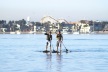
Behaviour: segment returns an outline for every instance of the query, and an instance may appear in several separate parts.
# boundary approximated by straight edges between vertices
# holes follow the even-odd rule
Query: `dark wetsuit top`
[[[52,35],[50,35],[47,33],[44,34],[48,36],[47,37],[46,39],[49,41],[53,40],[52,39]]]
[[[57,38],[60,42],[63,37],[62,34],[57,34],[56,38]]]

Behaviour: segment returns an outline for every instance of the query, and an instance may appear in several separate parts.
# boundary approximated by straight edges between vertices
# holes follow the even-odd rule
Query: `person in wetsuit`
[[[58,51],[58,47],[60,47],[60,52],[61,50],[61,44],[63,40],[63,37],[60,31],[59,31],[56,36],[57,40],[57,53]]]
[[[52,38],[51,31],[47,32],[49,33],[45,33],[47,42],[46,43],[46,52],[48,48],[48,44],[50,47],[50,52],[51,50],[51,44]]]

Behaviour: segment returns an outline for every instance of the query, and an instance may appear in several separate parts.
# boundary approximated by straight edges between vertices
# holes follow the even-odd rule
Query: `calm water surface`
[[[67,53],[63,52],[61,54],[51,53],[53,54],[48,53],[48,54],[40,52],[44,50],[45,50],[46,38],[46,36],[42,34],[23,34],[19,35],[13,34],[15,35],[7,34],[0,34],[0,72],[108,72],[108,35],[62,35],[64,36],[64,40],[63,42],[67,49],[72,52]],[[56,40],[55,35],[53,35],[52,48],[56,50]],[[64,51],[65,50],[64,46],[62,46],[62,50]]]

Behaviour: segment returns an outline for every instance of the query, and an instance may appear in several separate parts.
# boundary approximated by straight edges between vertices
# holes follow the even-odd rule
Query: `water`
[[[51,53],[53,54],[48,53],[48,54],[40,52],[46,49],[45,48],[46,40],[45,42],[46,37],[45,35],[39,34],[23,34],[19,35],[13,34],[15,35],[7,34],[0,34],[0,72],[108,72],[108,35],[62,35],[64,36],[64,40],[63,42],[67,49],[71,51],[73,51],[68,53],[62,52],[61,54]],[[54,49],[56,50],[56,39],[54,34],[52,44]],[[62,46],[62,50],[64,51],[65,50],[64,46]]]

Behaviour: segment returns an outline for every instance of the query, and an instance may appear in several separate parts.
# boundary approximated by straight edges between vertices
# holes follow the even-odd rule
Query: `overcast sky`
[[[59,18],[66,19],[68,21],[77,21],[82,19],[91,20],[107,20],[108,22],[108,0],[0,0],[0,20],[15,20],[26,19],[29,15],[32,22],[33,21],[40,21],[40,19],[44,16],[48,16],[46,15],[54,17],[56,19],[61,19]]]

